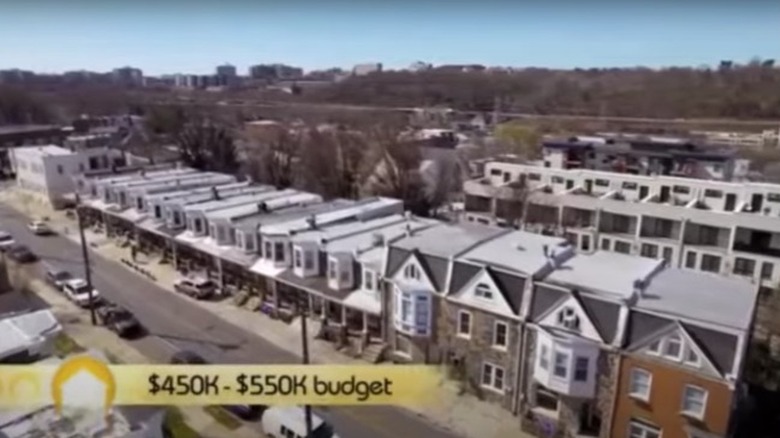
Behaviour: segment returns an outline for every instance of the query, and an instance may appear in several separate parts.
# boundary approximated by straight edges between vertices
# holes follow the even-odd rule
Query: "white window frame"
[[[685,347],[685,343],[682,336],[678,333],[673,333],[666,337],[664,341],[663,346],[661,353],[663,357],[677,361],[681,361],[683,357]],[[679,348],[677,356],[672,355],[667,352],[670,344],[675,342],[679,342]],[[676,341],[672,342],[673,337],[677,339]]]
[[[339,264],[337,259],[333,257],[328,259],[327,276],[328,279],[334,281],[339,281]]]
[[[590,373],[591,362],[590,358],[586,356],[575,356],[573,361],[572,370],[572,380],[576,382],[588,382]],[[584,370],[585,374],[584,373],[584,378],[580,379],[577,378],[577,372],[583,370],[579,370],[577,365],[580,360],[584,360],[585,366]]]
[[[554,377],[562,379],[568,379],[570,374],[571,356],[570,352],[566,351],[557,350],[553,350],[552,361],[552,372]],[[564,357],[566,359],[562,363],[564,371],[564,375],[562,376],[557,374],[558,366],[558,356]]]
[[[546,344],[541,344],[539,353],[538,364],[540,368],[545,370],[549,370],[550,366],[550,347]]]
[[[505,392],[506,378],[506,371],[504,368],[488,362],[484,362],[482,368],[482,373],[480,383],[482,387],[502,394]],[[499,386],[497,375],[501,374],[500,384]]]
[[[493,300],[493,290],[488,284],[483,282],[484,283],[478,283],[474,288],[474,295],[479,298],[487,300]]]
[[[705,415],[707,406],[708,396],[709,395],[707,390],[699,386],[693,385],[685,385],[683,392],[681,403],[681,413],[686,416],[699,420],[703,419]],[[689,391],[694,392],[700,392],[702,395],[701,404],[701,408],[700,412],[696,412],[688,410],[686,410],[685,406],[687,401],[690,400],[689,395]]]
[[[372,270],[363,268],[363,275],[362,281],[363,289],[369,291],[373,291],[377,290],[376,279],[376,273]]]
[[[632,419],[629,423],[627,434],[628,438],[650,438],[654,436],[661,438],[662,436],[662,430],[659,428]],[[639,430],[640,435],[632,434],[632,430]]]
[[[652,385],[653,377],[652,373],[644,369],[640,368],[632,368],[629,377],[629,397],[646,402],[650,401],[649,400],[652,389]],[[637,375],[647,376],[647,387],[645,393],[638,392],[633,389],[637,380],[634,376],[639,376]]]
[[[413,263],[408,263],[404,268],[403,274],[405,279],[421,280],[421,275],[419,267]]]
[[[303,269],[304,265],[303,263],[304,251],[301,247],[296,246],[293,251],[293,264],[294,268],[299,269]]]
[[[701,354],[692,347],[688,346],[684,354],[684,363],[692,366],[697,367],[701,365]],[[691,355],[695,356],[691,359]]]
[[[492,344],[493,348],[504,351],[508,349],[509,341],[509,325],[502,321],[495,321],[494,323]],[[504,340],[503,344],[498,342],[499,327],[503,327],[504,333]]]
[[[659,339],[650,343],[647,348],[647,352],[653,355],[659,355],[661,350],[662,344],[661,340]]]
[[[457,314],[457,330],[456,332],[458,337],[469,339],[471,338],[472,331],[473,327],[473,317],[472,313],[464,310],[459,310]],[[461,331],[463,318],[464,316],[468,318],[468,331],[469,332],[465,333]]]

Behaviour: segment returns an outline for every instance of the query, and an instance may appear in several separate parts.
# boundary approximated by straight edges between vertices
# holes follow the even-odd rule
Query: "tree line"
[[[634,117],[675,118],[780,118],[780,71],[772,62],[755,60],[746,65],[738,66],[727,64],[717,68],[671,68],[656,70],[646,68],[553,70],[532,68],[507,72],[498,71],[468,72],[433,70],[418,72],[392,71],[350,78],[332,86],[305,93],[298,98],[322,102],[381,105],[401,107],[420,106],[446,106],[461,110],[490,111],[497,107],[504,112]]]

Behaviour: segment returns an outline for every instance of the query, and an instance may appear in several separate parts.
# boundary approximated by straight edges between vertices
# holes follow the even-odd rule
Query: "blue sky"
[[[251,64],[280,62],[315,69],[334,66],[349,67],[360,62],[382,62],[389,67],[405,67],[417,60],[438,63],[480,63],[489,65],[550,67],[554,68],[687,65],[716,64],[722,59],[748,61],[751,57],[780,58],[780,1],[764,0],[577,0],[530,3],[526,0],[438,1],[431,0],[399,1],[322,0],[271,2],[261,0],[181,1],[62,1],[7,1],[0,4],[0,68],[22,68],[45,72],[85,69],[103,72],[126,64],[142,68],[146,74],[183,73],[210,73],[218,63],[230,62],[242,72]]]

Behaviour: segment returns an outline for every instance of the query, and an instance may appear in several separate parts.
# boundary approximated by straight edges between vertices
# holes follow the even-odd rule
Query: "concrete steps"
[[[370,363],[375,364],[381,362],[384,358],[384,353],[387,347],[386,343],[372,343],[367,346],[363,351],[361,358],[366,361]]]

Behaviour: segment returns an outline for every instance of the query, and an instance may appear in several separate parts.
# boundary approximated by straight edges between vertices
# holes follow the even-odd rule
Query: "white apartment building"
[[[667,176],[649,176],[581,169],[566,169],[494,161],[486,164],[484,177],[464,183],[466,221],[504,225],[523,223],[523,229],[544,233],[564,235],[582,252],[591,252],[598,249],[667,260],[670,265],[687,269],[748,278],[770,288],[780,281],[780,185],[761,183],[739,183]]]
[[[108,169],[115,165],[121,165],[123,158],[122,151],[106,148],[92,148],[75,152],[65,148],[53,145],[14,148],[10,152],[11,165],[15,172],[18,185],[22,188],[32,192],[49,202],[56,203],[66,195],[74,192],[74,176],[88,171]]]

